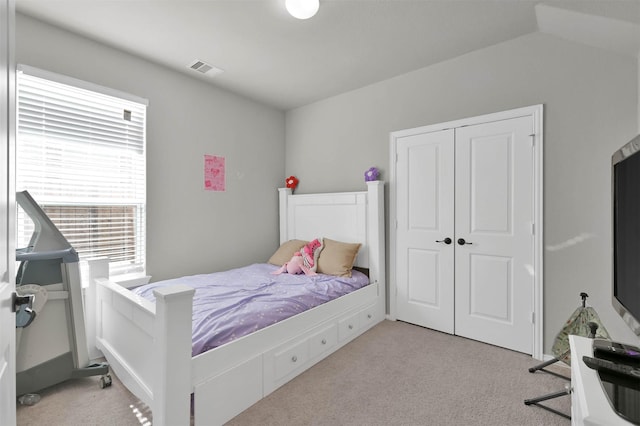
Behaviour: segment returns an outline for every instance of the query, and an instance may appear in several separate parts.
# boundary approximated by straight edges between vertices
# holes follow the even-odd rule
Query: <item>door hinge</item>
[[[535,235],[535,223],[531,223],[531,235]]]
[[[534,324],[535,324],[535,312],[531,312],[531,323]]]
[[[536,137],[535,133],[533,133],[529,135],[530,137],[531,146],[534,147],[535,147],[535,135]]]

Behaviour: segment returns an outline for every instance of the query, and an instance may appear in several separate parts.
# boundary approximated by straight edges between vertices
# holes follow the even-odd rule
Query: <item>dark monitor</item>
[[[612,155],[613,217],[613,283],[612,304],[615,309],[636,335],[640,336],[640,134]]]

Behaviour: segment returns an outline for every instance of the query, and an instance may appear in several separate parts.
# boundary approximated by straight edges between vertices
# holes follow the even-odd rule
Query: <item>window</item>
[[[49,216],[83,260],[99,257],[109,257],[111,274],[145,273],[146,183],[145,141],[146,101],[126,94],[26,66],[20,66],[18,74],[18,118],[16,152],[16,187],[18,191],[27,190]],[[27,215],[18,211],[17,247],[26,247],[34,227]]]

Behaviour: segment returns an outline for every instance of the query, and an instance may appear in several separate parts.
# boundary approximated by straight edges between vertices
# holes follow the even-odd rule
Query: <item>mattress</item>
[[[278,275],[271,274],[279,268],[270,264],[254,264],[217,273],[194,275],[149,284],[133,289],[135,293],[148,300],[154,301],[153,289],[182,283],[195,289],[192,328],[193,337],[192,356],[202,353],[337,298],[368,285],[369,280],[366,275],[356,270],[352,271],[352,277],[339,277],[322,274],[313,276],[284,274]]]

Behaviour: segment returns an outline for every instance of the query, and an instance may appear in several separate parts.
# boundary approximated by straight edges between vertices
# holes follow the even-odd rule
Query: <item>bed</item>
[[[117,376],[130,391],[152,408],[154,425],[221,425],[384,319],[385,303],[384,184],[379,181],[367,182],[367,191],[293,195],[289,189],[279,188],[280,244],[293,240],[310,240],[319,237],[341,242],[361,244],[353,269],[367,272],[368,282],[346,294],[232,340],[211,344],[213,348],[200,353],[195,350],[192,328],[194,285],[187,278],[174,280],[170,286],[154,288],[150,300],[109,280],[107,262],[103,260],[91,262],[89,270],[90,284],[85,293],[85,305],[88,343],[92,357],[103,355]]]

